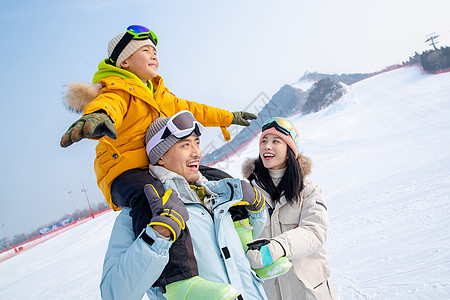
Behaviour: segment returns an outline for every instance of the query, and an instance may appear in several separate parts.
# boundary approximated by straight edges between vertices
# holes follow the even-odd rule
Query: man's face
[[[159,62],[157,56],[156,49],[150,46],[143,46],[134,53],[128,58],[121,63],[122,68],[133,73],[145,83],[153,78],[157,76],[157,72],[159,67]]]
[[[199,178],[199,164],[202,154],[199,146],[200,142],[199,138],[194,135],[190,136],[180,140],[169,149],[158,161],[158,165],[165,167],[165,168],[182,176],[186,179],[188,183],[195,183]]]

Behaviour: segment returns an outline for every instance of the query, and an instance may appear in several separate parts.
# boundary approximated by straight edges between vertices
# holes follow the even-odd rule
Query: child
[[[259,145],[259,157],[244,163],[243,170],[244,176],[250,180],[254,186],[262,187],[266,199],[268,216],[268,222],[261,235],[266,240],[257,240],[249,246],[247,256],[253,268],[258,269],[278,260],[282,257],[287,257],[292,263],[293,267],[285,274],[277,278],[264,281],[264,287],[269,299],[280,300],[307,299],[335,299],[330,277],[330,271],[324,244],[326,240],[329,226],[327,209],[323,194],[319,187],[305,177],[311,172],[311,160],[299,153],[299,145],[298,132],[289,120],[282,118],[273,118],[263,124]]]
[[[128,27],[126,32],[116,35],[108,44],[108,58],[100,63],[92,81],[97,85],[71,84],[66,95],[66,102],[69,108],[79,112],[83,112],[83,116],[72,125],[63,136],[60,143],[62,147],[67,147],[85,137],[98,140],[94,165],[98,184],[111,208],[117,210],[125,206],[131,207],[134,234],[138,236],[148,223],[150,208],[144,193],[144,185],[151,184],[163,191],[163,186],[148,174],[148,160],[144,144],[144,138],[148,127],[155,118],[173,116],[177,111],[190,110],[199,122],[206,126],[220,126],[226,140],[231,139],[226,128],[231,124],[249,126],[248,120],[255,119],[255,115],[245,112],[232,112],[178,98],[165,87],[162,79],[157,73],[159,65],[156,52],[157,36],[145,26],[133,25]],[[171,236],[175,241],[172,247],[189,247],[190,239],[188,232],[183,231],[179,237]],[[174,274],[174,280],[179,280],[198,275],[195,265],[186,261],[186,267],[192,271]],[[162,288],[170,282],[158,282]]]

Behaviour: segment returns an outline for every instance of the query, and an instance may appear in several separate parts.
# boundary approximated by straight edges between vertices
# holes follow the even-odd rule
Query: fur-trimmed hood
[[[302,176],[304,178],[311,173],[312,166],[312,162],[311,159],[299,153],[297,157],[297,160],[300,166]],[[255,165],[256,161],[259,158],[248,158],[244,163],[242,167],[242,173],[245,178],[248,178],[253,173],[255,169]]]
[[[94,74],[93,83],[83,82],[75,82],[67,85],[67,90],[65,94],[65,99],[64,104],[67,109],[74,112],[81,113],[84,111],[84,107],[99,95],[100,91],[107,83],[101,81],[108,77],[118,77],[124,79],[135,79],[137,84],[149,89],[151,94],[153,89],[153,84],[150,80],[147,87],[135,74],[128,71],[111,65],[107,63],[107,60],[102,60],[98,66],[98,71]],[[161,77],[157,76],[153,79],[157,83]]]
[[[86,82],[74,82],[67,85],[67,89],[64,100],[64,104],[67,109],[74,112],[78,113],[82,113],[85,106],[98,96],[99,93],[102,88],[102,84],[100,83],[94,84]]]

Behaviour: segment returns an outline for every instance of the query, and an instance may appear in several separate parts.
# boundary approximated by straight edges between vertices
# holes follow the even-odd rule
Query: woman
[[[263,124],[259,145],[259,157],[255,159],[248,159],[243,166],[243,174],[252,184],[262,188],[266,198],[266,205],[269,218],[260,237],[269,240],[258,250],[249,250],[247,254],[253,269],[260,268],[277,261],[279,257],[286,256],[292,262],[293,266],[287,273],[276,278],[264,281],[264,287],[269,299],[283,300],[314,299],[334,299],[335,295],[330,280],[330,272],[324,245],[329,227],[327,207],[321,190],[306,177],[311,171],[311,160],[299,153],[299,146],[298,133],[290,121],[283,118],[273,118]]]

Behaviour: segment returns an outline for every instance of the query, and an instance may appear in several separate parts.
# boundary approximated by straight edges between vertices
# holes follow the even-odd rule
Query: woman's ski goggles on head
[[[109,58],[110,62],[114,64],[117,60],[120,54],[125,48],[131,40],[141,40],[150,39],[155,46],[157,46],[158,41],[157,37],[155,33],[149,29],[143,26],[139,25],[132,25],[127,28],[127,30],[112,52],[111,56]]]
[[[170,118],[166,125],[151,138],[147,144],[146,149],[148,154],[157,145],[165,139],[171,135],[175,136],[177,139],[181,139],[191,135],[194,131],[197,136],[199,136],[203,133],[204,128],[194,117],[191,112],[185,110],[179,112]]]
[[[286,135],[290,135],[293,139],[297,146],[298,149],[299,147],[298,141],[299,142],[297,133],[292,123],[288,120],[284,118],[279,117],[275,117],[268,120],[262,125],[262,131],[264,131],[270,128],[274,128],[278,131]]]

